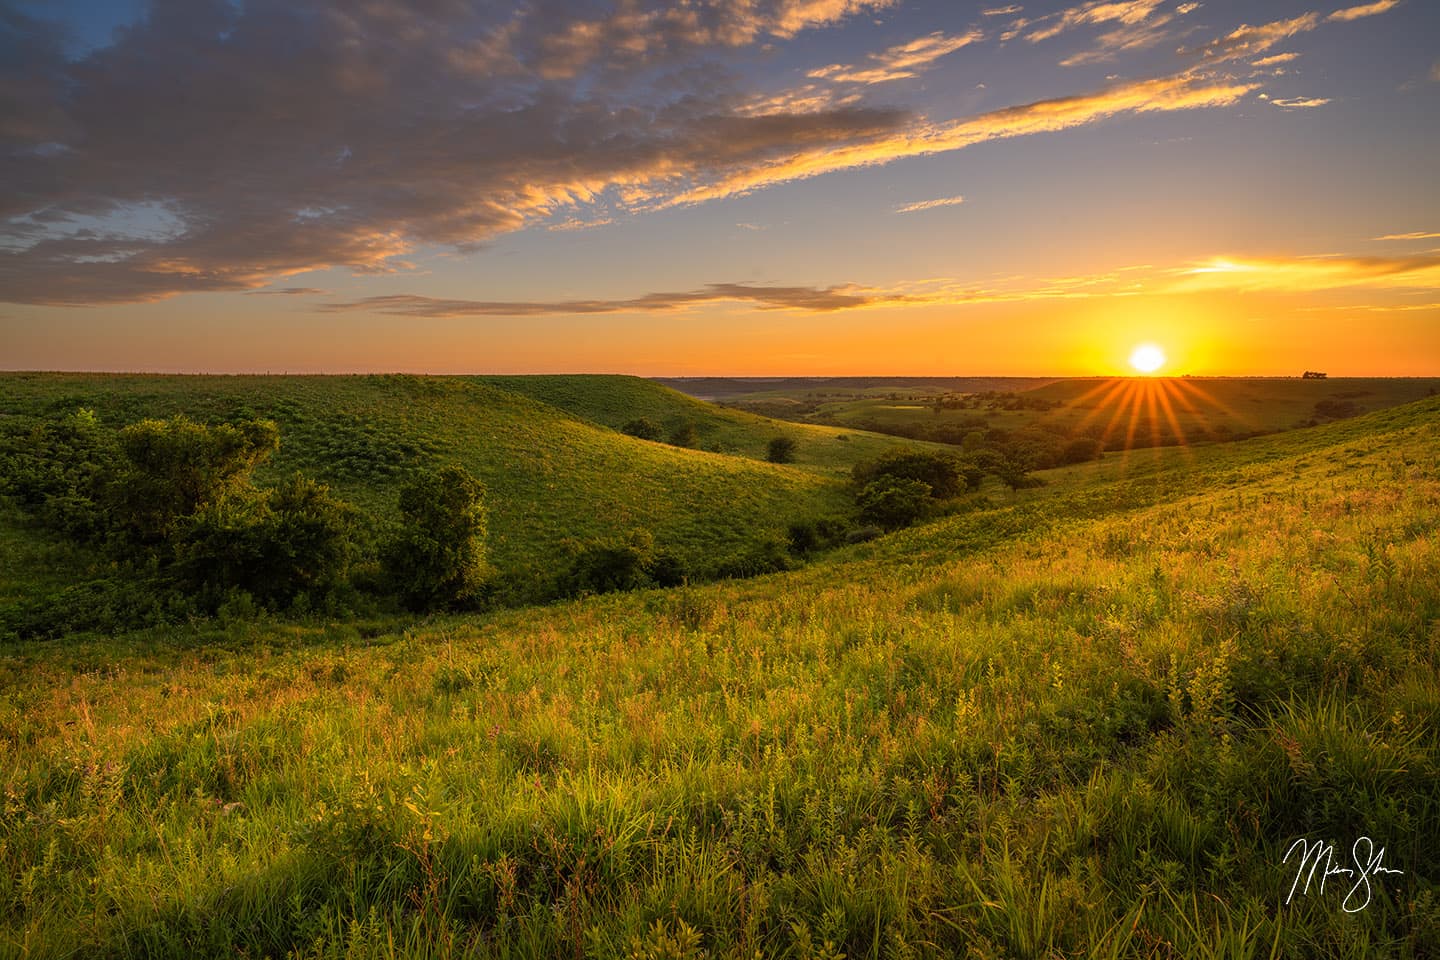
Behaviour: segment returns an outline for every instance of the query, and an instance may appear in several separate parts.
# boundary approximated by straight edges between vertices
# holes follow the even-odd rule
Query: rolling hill
[[[0,662],[0,759],[0,942],[21,955],[140,955],[794,957],[1431,957],[1440,949],[1440,796],[1440,550],[1440,400],[1430,399],[1310,430],[1217,446],[1147,450],[1053,473],[1050,485],[835,554],[802,570],[765,578],[430,621],[368,636],[347,623],[209,626],[63,644],[16,644]],[[1336,844],[1338,857],[1365,836],[1386,866],[1353,901],[1340,881],[1295,894],[1285,852],[1297,838]]]

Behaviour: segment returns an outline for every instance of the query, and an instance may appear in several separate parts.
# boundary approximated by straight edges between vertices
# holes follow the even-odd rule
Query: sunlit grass
[[[1433,866],[1439,860],[1440,696],[1440,406],[1435,401],[1306,434],[1071,468],[1040,491],[839,553],[833,561],[758,581],[600,598],[543,609],[424,621],[369,637],[350,625],[230,625],[73,643],[12,645],[0,661],[0,946],[15,955],[574,956],[709,957],[1434,956],[1440,931]],[[1346,917],[1330,894],[1283,906],[1282,850],[1298,835],[1347,842],[1361,832],[1388,846],[1387,864],[1401,869],[1364,913]]]

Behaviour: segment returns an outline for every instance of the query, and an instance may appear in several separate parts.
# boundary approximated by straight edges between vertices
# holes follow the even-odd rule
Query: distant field
[[[744,581],[385,626],[339,622],[201,624],[85,641],[13,644],[0,651],[0,952],[8,956],[582,957],[1008,958],[1437,957],[1440,942],[1440,398],[1307,430],[1229,444],[1142,450],[1048,473],[1046,487],[995,494],[964,513],[837,552],[801,571]],[[1296,868],[1282,861],[1296,838],[1334,842],[1342,859],[1361,836],[1384,848],[1387,870],[1354,902],[1339,879],[1286,901]],[[431,415],[460,416],[451,393],[420,383],[360,384],[356,394]]]
[[[621,536],[640,528],[687,561],[707,561],[783,533],[790,520],[848,509],[849,499],[842,486],[853,463],[896,445],[896,439],[829,427],[795,425],[713,407],[638,378],[431,378],[407,376],[301,377],[0,374],[0,424],[91,408],[109,425],[182,413],[207,422],[256,417],[274,418],[281,428],[281,451],[257,476],[269,483],[298,470],[331,484],[340,495],[382,518],[394,515],[396,485],[409,469],[448,461],[463,464],[489,487],[490,554],[501,568],[544,567],[555,559],[565,538]],[[690,421],[696,429],[698,450],[633,439],[614,430],[636,416],[652,416],[668,427]],[[797,439],[796,464],[781,467],[763,461],[768,442],[781,434]]]
[[[1411,402],[1440,390],[1440,379],[1158,378],[1116,378],[1000,382],[996,385],[941,386],[938,381],[896,381],[887,384],[787,381],[788,386],[747,381],[736,382],[756,390],[722,392],[725,402],[768,415],[844,427],[958,442],[968,431],[1040,429],[1071,435],[1093,435],[1103,438],[1107,449],[1205,442],[1279,431]],[[721,390],[715,383],[705,389]]]

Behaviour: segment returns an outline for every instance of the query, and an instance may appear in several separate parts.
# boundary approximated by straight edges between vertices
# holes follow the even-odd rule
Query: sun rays
[[[1118,449],[1126,456],[1138,448],[1182,447],[1189,457],[1192,443],[1216,439],[1229,430],[1225,421],[1239,423],[1248,429],[1260,429],[1260,424],[1227,404],[1200,382],[1182,378],[1155,378],[1143,376],[1105,379],[1072,402],[1072,407],[1089,409],[1073,429],[1078,434],[1091,432],[1105,442],[1107,449]]]

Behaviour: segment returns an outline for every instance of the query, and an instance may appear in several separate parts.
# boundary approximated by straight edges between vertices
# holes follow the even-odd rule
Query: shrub
[[[627,422],[622,429],[623,433],[644,440],[657,442],[663,439],[663,432],[659,425],[647,418],[641,417]]]
[[[794,462],[797,444],[794,439],[787,437],[776,437],[769,442],[767,453],[767,461],[778,464],[787,464]]]
[[[930,487],[922,481],[887,475],[883,475],[865,486],[857,499],[862,522],[877,525],[887,530],[893,530],[909,525],[922,517],[927,511],[932,502]]]
[[[103,539],[112,523],[104,502],[105,492],[119,468],[119,449],[113,432],[102,427],[92,411],[82,408],[56,423],[41,423],[26,432],[13,434],[0,441],[0,493],[10,494],[20,506],[46,526],[84,543]]]
[[[204,508],[192,517],[175,545],[178,580],[213,599],[238,588],[263,602],[290,604],[303,593],[310,599],[328,594],[343,583],[353,554],[357,511],[329,494],[329,488],[297,475],[277,488],[255,497],[233,497]]]
[[[696,429],[693,423],[685,422],[675,428],[672,432],[669,440],[670,444],[678,447],[691,448],[695,447],[698,439]]]
[[[1058,458],[1059,464],[1076,464],[1100,459],[1103,448],[1101,440],[1091,437],[1081,437],[1069,441],[1062,449]]]
[[[655,551],[653,536],[644,531],[635,531],[623,539],[593,540],[571,545],[572,554],[567,570],[560,580],[561,594],[573,596],[639,589],[652,586],[678,586],[686,582],[688,574],[680,558],[667,551]]]
[[[117,524],[126,533],[143,542],[156,543],[169,537],[182,519],[248,484],[250,472],[278,448],[279,434],[274,421],[255,420],[207,427],[180,415],[167,420],[144,420],[121,429],[118,442],[124,463],[110,488]]]
[[[792,522],[787,529],[787,541],[790,552],[800,556],[832,547],[845,541],[849,525],[842,519],[831,517],[816,519],[808,519]]]
[[[952,455],[913,451],[893,450],[876,459],[855,465],[852,474],[857,483],[863,487],[882,477],[918,481],[928,487],[928,495],[940,499],[948,499],[959,495],[965,488],[960,461]]]
[[[775,539],[770,539],[757,544],[746,550],[721,560],[711,572],[716,579],[729,579],[746,578],[791,569],[792,565],[783,542]]]
[[[484,486],[461,466],[452,465],[415,474],[402,488],[398,497],[403,529],[384,549],[383,562],[391,584],[406,605],[416,610],[470,604],[477,600],[488,572],[483,553],[488,520],[483,502]]]

